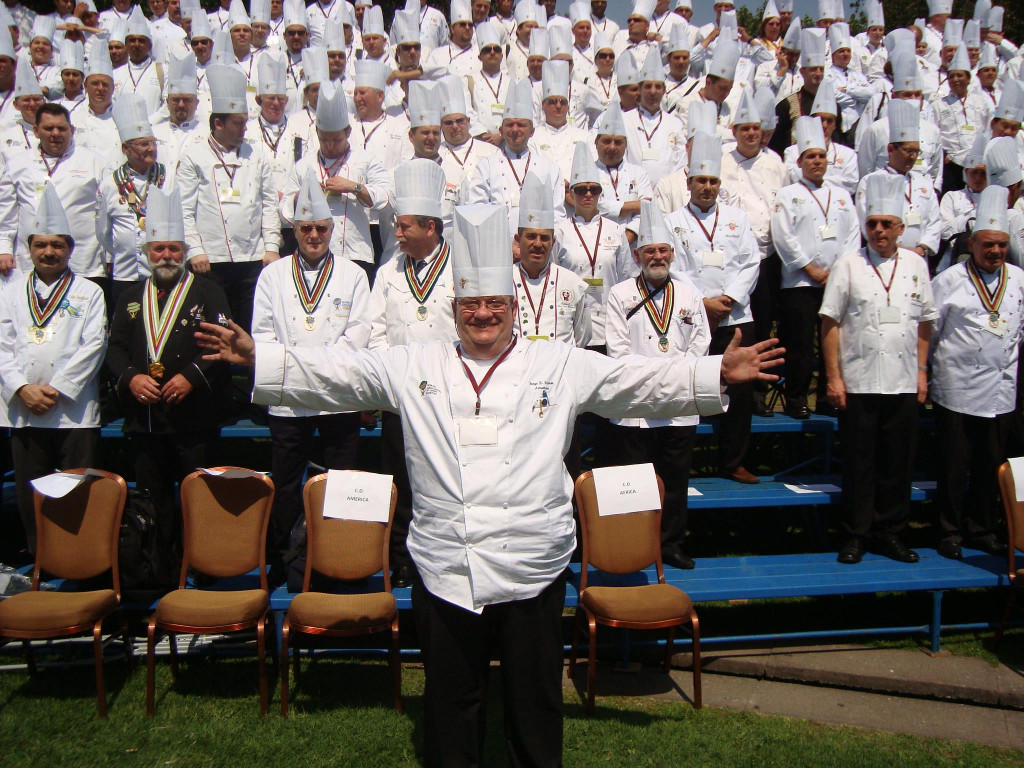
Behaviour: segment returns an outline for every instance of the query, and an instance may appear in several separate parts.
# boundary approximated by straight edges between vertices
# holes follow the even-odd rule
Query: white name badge
[[[37,201],[41,199],[45,189],[45,184],[37,184],[34,189],[35,195]]]
[[[706,250],[702,251],[702,266],[705,267],[724,268],[724,252],[716,249],[717,250]]]
[[[825,226],[820,226],[819,231],[820,237],[824,240],[835,239],[837,235],[835,228],[827,225]]]
[[[659,161],[659,150],[654,148],[646,148],[642,150],[642,161]]]
[[[913,210],[905,214],[904,221],[905,225],[910,226],[921,226],[922,221],[921,215],[916,211]]]
[[[497,445],[498,435],[497,418],[493,415],[469,417],[459,419],[459,437],[461,446],[480,446]]]
[[[653,463],[600,468],[593,470],[595,486],[600,516],[607,516],[660,509],[661,505]]]
[[[902,314],[899,307],[890,306],[878,307],[878,320],[879,324],[896,324],[900,323]]]
[[[323,517],[328,518],[387,523],[389,512],[393,479],[391,475],[345,470],[329,470],[323,505]]]
[[[241,190],[236,188],[228,187],[218,187],[219,200],[221,204],[241,204]]]
[[[962,130],[969,133],[973,133],[976,131],[976,127],[973,125],[964,125],[963,127],[962,125]]]
[[[492,115],[502,115],[504,111],[505,105],[501,103],[493,103],[491,106],[491,111]]]
[[[914,164],[915,169],[919,170],[924,167],[924,159],[919,155]]]
[[[1004,319],[1000,319],[994,328],[986,319],[982,326],[984,330],[998,338],[1003,338],[1007,329],[1007,321]]]
[[[601,295],[603,288],[603,278],[592,277],[588,278],[584,278],[584,282],[588,285],[587,291],[586,292],[592,295]]]

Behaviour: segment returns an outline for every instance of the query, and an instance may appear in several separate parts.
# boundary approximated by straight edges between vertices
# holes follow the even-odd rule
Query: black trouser
[[[742,466],[748,448],[753,408],[753,383],[729,384],[725,391],[729,398],[728,410],[723,414],[713,418],[719,423],[718,436],[718,457],[719,471],[723,474],[730,474]],[[737,325],[720,326],[713,332],[709,352],[710,356],[723,354],[738,328],[742,335],[741,346],[751,346],[754,342],[754,324],[749,322]]]
[[[191,432],[172,434],[127,433],[134,458],[136,489],[148,491],[158,511],[160,523],[159,527],[161,536],[172,552],[180,552],[182,530],[179,517],[175,484],[196,469],[209,466],[210,454],[219,433],[218,429],[205,432]]]
[[[536,597],[488,606],[479,614],[466,610],[433,595],[416,578],[412,592],[413,610],[425,668],[423,765],[450,768],[481,765],[486,721],[487,691],[491,657],[496,649],[501,662],[505,736],[510,766],[562,766],[562,698],[563,640],[561,617],[565,595],[564,573]]]
[[[943,173],[940,197],[950,191],[962,190],[966,187],[966,183],[964,179],[964,167],[950,161],[945,163],[943,167]]]
[[[773,323],[779,318],[780,306],[781,260],[776,253],[760,261],[758,280],[749,300],[754,320],[754,341],[759,342],[771,338]],[[762,403],[771,386],[766,382],[757,382],[754,386],[754,395]]]
[[[323,455],[323,466],[327,469],[351,469],[355,467],[358,448],[360,413],[341,413],[305,417],[267,416],[272,440],[272,456],[271,461],[275,492],[268,531],[266,551],[269,564],[283,565],[283,556],[290,548],[290,531],[303,512],[302,490],[304,473],[313,453],[314,434],[318,432]]]
[[[656,473],[662,478],[665,488],[661,525],[661,547],[663,556],[682,555],[688,518],[687,489],[696,435],[696,425],[690,426],[667,426],[648,428],[613,426],[614,436],[619,447],[622,464],[634,464],[652,462]]]
[[[782,346],[786,348],[785,361],[785,389],[787,409],[806,407],[808,394],[813,374],[818,371],[818,402],[822,404],[825,380],[822,355],[815,350],[815,341],[820,339],[820,324],[818,316],[824,289],[819,287],[796,287],[782,290],[780,302],[780,338]]]
[[[211,263],[210,271],[206,276],[219,285],[225,293],[234,321],[249,333],[251,329],[255,289],[263,265],[261,258],[252,261]],[[208,318],[211,322],[215,322],[217,318]]]
[[[842,527],[846,535],[867,538],[870,534],[893,535],[903,532],[909,516],[912,473],[918,423],[918,406],[916,393],[889,395],[847,393],[845,411],[839,411],[839,425],[843,456],[842,481]]]
[[[411,560],[406,544],[409,528],[412,518],[411,493],[405,454],[403,428],[401,420],[397,414],[385,411],[382,415],[381,450],[381,471],[385,474],[391,474],[397,490],[397,500],[392,524],[390,546],[390,564],[393,570],[405,566],[411,566]]]
[[[585,425],[591,426],[594,434],[593,442],[591,446],[592,460],[595,467],[614,466],[618,461],[617,449],[613,442],[611,422],[606,418],[590,412],[581,414],[577,417],[574,428],[574,438],[577,442],[576,450],[578,454],[582,449],[581,431]],[[590,345],[586,350],[603,355],[607,355],[606,345]],[[578,465],[582,470],[581,461]],[[567,467],[570,466],[567,460]]]
[[[997,472],[1000,464],[1006,460],[1006,444],[1016,415],[1012,412],[989,418],[968,415],[952,411],[935,404],[935,413],[939,442],[937,499],[939,538],[959,544],[965,539],[994,541],[1000,539]]]
[[[371,289],[374,283],[377,266],[380,265],[383,254],[383,241],[379,224],[371,224],[370,229],[371,243],[373,250],[373,263],[371,264],[364,262],[357,262],[366,272]]]
[[[99,428],[69,428],[65,429],[24,427],[11,429],[11,453],[19,511],[25,533],[27,549],[35,554],[36,534],[34,511],[34,497],[31,481],[59,470],[78,468],[89,468],[94,466],[99,438]]]

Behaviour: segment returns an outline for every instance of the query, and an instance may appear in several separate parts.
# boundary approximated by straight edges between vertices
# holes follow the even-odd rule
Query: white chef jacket
[[[661,110],[655,115],[639,106],[623,114],[627,137],[625,160],[644,168],[653,184],[657,184],[662,177],[674,171],[684,169],[686,162],[686,139],[685,124],[677,115],[669,114]]]
[[[528,172],[533,174],[552,187],[552,200],[556,223],[565,217],[564,195],[565,189],[560,169],[552,160],[543,153],[532,151],[528,148],[519,156],[503,145],[498,152],[480,159],[473,177],[467,179],[465,198],[467,204],[487,203],[508,205],[510,232],[518,231],[519,202],[522,185]]]
[[[827,281],[819,315],[830,317],[839,324],[840,366],[847,393],[855,394],[900,394],[917,392],[918,356],[917,349],[919,324],[934,321],[938,315],[933,298],[926,261],[914,252],[901,247],[893,257],[883,259],[866,248],[855,254],[841,256],[835,263]],[[899,322],[880,323],[881,313],[890,306],[900,312]],[[888,284],[892,278],[888,304],[882,280]]]
[[[0,128],[7,128],[13,125],[21,119],[21,113],[14,105],[14,90],[13,88],[5,92],[0,92]]]
[[[731,314],[718,325],[729,326],[753,321],[753,317],[750,307],[750,297],[758,278],[760,262],[756,239],[751,231],[746,213],[730,205],[716,203],[705,213],[689,202],[685,207],[667,216],[666,223],[673,231],[677,240],[676,257],[672,264],[673,277],[680,273],[688,277],[705,297],[729,296],[733,301]],[[699,224],[698,219],[713,237],[713,243],[706,237]]]
[[[364,270],[347,259],[335,257],[332,273],[319,303],[313,313],[316,323],[313,330],[307,330],[305,324],[306,312],[294,284],[292,268],[293,260],[300,260],[307,286],[312,287],[318,272],[307,265],[297,252],[291,256],[277,260],[261,271],[255,291],[252,336],[258,342],[283,344],[289,347],[336,347],[347,351],[366,348],[370,333],[370,291]],[[334,411],[328,411],[276,405],[269,408],[270,415],[286,417],[306,417],[324,415]]]
[[[795,93],[799,93],[803,87],[803,78],[798,68],[788,69],[782,76],[778,74],[778,61],[769,61],[759,65],[755,74],[755,88],[768,87],[776,94],[775,103],[777,104]]]
[[[678,114],[678,107],[683,99],[698,90],[704,85],[701,79],[687,76],[684,80],[680,81],[675,80],[670,76],[666,76],[665,86],[666,90],[661,105],[663,110],[672,114]]]
[[[60,429],[98,427],[100,415],[97,374],[102,365],[107,343],[106,309],[102,290],[89,280],[75,275],[62,307],[46,327],[53,330],[51,339],[41,344],[29,343],[28,329],[34,326],[26,291],[26,282],[32,281],[34,273],[31,269],[14,276],[0,295],[0,395],[12,426],[16,428],[26,427]],[[26,384],[48,384],[60,393],[57,404],[43,415],[33,414],[15,393]],[[36,281],[33,285],[48,298],[56,288]]]
[[[283,117],[279,123],[272,124],[264,120],[263,115],[247,121],[245,142],[265,154],[271,167],[271,177],[273,188],[279,191],[283,189],[288,176],[294,165],[294,146],[288,146],[285,135],[288,123],[287,117]]]
[[[0,298],[11,284],[18,282],[16,279],[21,273],[16,267],[7,275],[0,274]],[[0,429],[10,428],[11,424],[6,404],[0,404]]]
[[[154,60],[162,62],[166,60],[166,52],[176,41],[183,41],[187,38],[184,30],[165,16],[150,22],[150,27],[152,38],[152,48],[151,55]]]
[[[1019,267],[1024,268],[1024,212],[1018,208],[1013,208],[1008,210],[1008,225],[1010,237],[1009,252],[1009,256],[1008,260]]]
[[[960,233],[965,232],[969,221],[974,218],[980,193],[973,192],[969,187],[959,190],[952,190],[943,195],[939,206],[941,222],[940,238],[947,240]]]
[[[451,162],[462,168],[466,177],[472,177],[481,158],[494,154],[498,151],[496,147],[488,142],[471,137],[467,142],[457,147],[443,140],[439,148],[443,167],[447,168]]]
[[[20,270],[27,271],[32,269],[27,242],[34,221],[37,202],[48,180],[54,184],[67,215],[75,245],[70,258],[70,267],[80,278],[105,276],[104,262],[105,255],[97,239],[96,229],[98,188],[105,172],[102,162],[94,153],[77,146],[73,140],[56,167],[54,158],[46,158],[53,173],[49,175],[39,150],[25,150],[13,153],[8,157],[6,167],[0,175],[0,200],[16,201],[16,216],[0,215],[0,253],[14,253]]]
[[[589,222],[576,215],[559,223],[555,226],[554,241],[551,257],[552,262],[570,270],[582,279],[585,285],[592,327],[590,344],[599,346],[605,343],[606,310],[608,293],[615,284],[639,273],[639,268],[634,260],[624,227],[611,218],[597,215]],[[589,259],[594,256],[593,266]],[[580,230],[577,236],[576,227]]]
[[[445,175],[445,183],[441,203],[442,236],[448,242],[454,242],[454,207],[463,204],[466,178],[464,167],[451,152],[441,151],[436,158],[429,158],[440,165]],[[395,229],[396,215],[386,215],[380,222],[380,226],[383,243],[383,254],[379,263],[395,258],[400,253],[400,245],[395,237]],[[414,156],[410,150],[410,159]],[[407,145],[412,151],[412,144]]]
[[[98,115],[93,113],[91,109],[87,107],[76,111],[72,116],[71,122],[75,132],[74,141],[76,145],[97,155],[106,166],[125,161],[116,126],[114,122],[111,105],[104,113]]]
[[[401,254],[378,267],[371,293],[371,333],[368,348],[382,351],[390,347],[437,340],[452,341],[457,338],[452,306],[454,287],[450,260],[443,268],[436,284],[424,303],[428,313],[423,317],[416,311],[420,306],[410,290],[405,272],[407,256]],[[427,273],[446,245],[443,241],[427,258],[422,270]]]
[[[860,176],[856,152],[849,147],[829,141],[829,145],[826,151],[828,164],[824,180],[825,185],[843,189],[851,196],[855,195]],[[789,183],[797,183],[802,177],[802,170],[797,166],[798,154],[798,148],[795,144],[786,148],[783,159],[788,171]]]
[[[566,180],[570,179],[575,146],[577,142],[589,143],[589,137],[587,132],[567,122],[561,128],[555,128],[542,121],[536,124],[535,132],[529,141],[529,145],[532,150],[546,155],[557,164],[561,172],[561,179]]]
[[[673,279],[673,303],[668,313],[673,317],[666,336],[670,347],[663,351],[659,346],[659,335],[651,322],[645,309],[640,309],[627,320],[626,315],[642,302],[636,281],[642,276],[620,282],[611,288],[608,299],[607,322],[607,355],[612,358],[620,358],[631,355],[653,358],[663,363],[674,357],[703,358],[710,347],[711,333],[704,309],[702,296],[689,280]],[[688,415],[668,418],[654,418],[634,417],[612,419],[612,423],[627,427],[651,428],[666,426],[696,426],[700,416]],[[660,296],[652,300],[660,310],[664,311],[665,296],[663,291]]]
[[[887,116],[877,120],[864,133],[857,148],[859,169],[862,177],[872,172],[885,168],[889,164],[888,146],[890,142]],[[941,188],[944,159],[940,131],[932,122],[922,119],[920,123],[920,143],[921,153],[918,157],[913,170],[926,176],[938,192]]]
[[[140,64],[136,65],[129,60],[122,68],[123,78],[114,94],[115,102],[123,93],[134,93],[144,98],[150,114],[155,113],[162,103],[162,85],[161,81],[164,77],[163,65],[154,61],[152,57],[148,57]]]
[[[443,13],[423,2],[420,12],[420,37],[423,50],[438,48],[447,44],[449,40],[449,30],[447,21]],[[397,44],[393,29],[390,38],[391,44]]]
[[[572,482],[560,459],[568,449],[577,413],[592,412],[604,417],[665,417],[723,412],[719,357],[677,358],[672,363],[633,356],[616,360],[558,342],[529,344],[518,342],[481,392],[481,417],[494,425],[494,445],[461,445],[462,420],[472,418],[477,398],[453,343],[435,343],[343,354],[335,350],[257,344],[254,402],[346,410],[381,409],[401,413],[413,500],[408,549],[428,591],[466,610],[481,612],[484,606],[537,596],[565,570],[576,544],[571,502]]]
[[[598,205],[600,212],[630,230],[637,231],[639,224],[639,213],[628,215],[622,214],[623,204],[653,197],[653,186],[650,178],[642,166],[633,164],[623,159],[616,168],[610,168],[597,159],[595,163],[603,190]]]
[[[938,252],[941,220],[935,192],[928,179],[915,172],[903,175],[907,185],[905,195],[911,197],[905,206],[903,220],[905,227],[904,232],[899,241],[901,247],[912,248],[922,245],[929,247],[933,252]],[[866,176],[859,182],[855,199],[859,218],[862,226],[866,220]],[[897,173],[886,165],[884,169],[874,173]]]
[[[844,70],[834,65],[826,69],[824,80],[832,83],[834,90],[841,121],[839,128],[845,132],[850,130],[860,118],[865,108],[871,100],[875,92],[865,76],[851,68]]]
[[[114,172],[108,168],[100,184],[97,205],[97,232],[103,247],[109,255],[112,269],[111,276],[115,281],[136,281],[150,276],[151,272],[147,258],[140,249],[145,240],[145,232],[138,226],[138,220],[119,191],[114,180]],[[147,176],[129,170],[136,190],[141,191],[145,189]],[[163,189],[169,189],[168,179],[164,178]]]
[[[969,91],[962,103],[957,95],[951,92],[944,97],[933,102],[937,114],[942,146],[945,155],[957,164],[963,166],[979,131],[984,131],[989,125],[992,108],[991,103],[988,99],[975,92]]]
[[[630,41],[628,37],[628,29],[621,29],[612,40],[613,51],[615,52],[616,60],[622,56],[624,52],[629,52],[633,57],[637,64],[637,68],[641,68],[650,50],[657,50],[657,44],[647,40],[643,39],[635,43]]]
[[[0,132],[0,150],[5,158],[14,152],[21,150],[38,150],[39,142],[34,133],[34,126],[24,122],[19,113],[17,123],[5,129]]]
[[[719,136],[725,141],[732,139],[731,125],[732,121],[732,111],[728,102],[724,102],[720,105],[701,96],[703,85],[679,99],[673,115],[682,123],[682,132],[680,141],[685,145],[687,134],[689,104],[696,101],[707,102],[714,104],[718,114],[717,130]]]
[[[657,203],[663,214],[667,215],[675,211],[679,210],[689,202],[690,196],[687,184],[688,178],[686,169],[667,174],[658,182],[653,191],[653,198]]]
[[[292,167],[296,161],[296,140],[299,144],[299,157],[304,157],[310,153],[318,151],[319,147],[319,141],[316,131],[315,110],[307,106],[298,111],[288,115],[286,127],[281,137],[278,150]],[[350,141],[353,145],[359,144],[356,140],[357,132],[356,128],[357,122],[353,120]],[[247,131],[247,140],[252,140],[257,137]]]
[[[292,223],[296,196],[303,180],[311,169],[318,179],[325,180],[328,175],[342,177],[363,185],[372,200],[371,206],[365,208],[353,194],[328,193],[326,198],[334,220],[334,228],[331,239],[331,250],[337,257],[371,263],[375,262],[370,231],[370,211],[380,212],[385,208],[394,192],[392,177],[370,153],[351,147],[343,162],[322,166],[319,151],[302,157],[294,167],[283,189],[280,204],[280,215],[286,223]]]
[[[481,70],[472,78],[472,103],[482,130],[487,133],[498,133],[502,123],[505,103],[509,87],[514,78],[510,72],[502,69],[496,77],[492,77]]]
[[[763,150],[750,158],[746,158],[736,148],[722,155],[720,200],[746,212],[752,233],[757,241],[761,260],[774,253],[769,227],[777,192],[788,182],[785,166],[777,154],[769,150]]]
[[[782,288],[807,287],[821,287],[806,274],[803,268],[812,263],[821,268],[830,270],[840,255],[857,253],[860,249],[861,233],[853,200],[846,191],[824,185],[817,187],[806,181],[784,187],[777,195],[771,220],[771,235],[782,264]]]
[[[471,41],[470,45],[463,50],[450,43],[434,49],[422,59],[424,72],[431,70],[436,71],[438,77],[448,74],[456,75],[462,78],[477,77],[481,68],[479,57],[479,51],[475,41]]]
[[[512,80],[520,80],[529,77],[529,72],[527,64],[528,54],[528,47],[524,48],[517,38],[513,35],[510,41],[507,54],[505,59],[508,75]]]
[[[577,79],[585,84],[588,80],[596,75],[596,65],[594,60],[595,54],[591,37],[591,42],[581,49],[574,42],[572,53],[573,62],[572,65],[572,72]]]
[[[327,20],[335,18],[339,13],[344,3],[337,0],[330,0],[324,4],[318,0],[306,5],[307,20],[310,37],[310,45],[324,45],[323,34]]]
[[[521,269],[513,270],[515,290],[518,301],[518,314],[516,318],[516,331],[521,338],[533,341],[560,341],[584,348],[591,343],[591,316],[587,301],[588,285],[570,270],[550,262],[548,268],[535,279],[531,278]]]
[[[153,132],[158,144],[158,161],[165,165],[167,176],[167,188],[173,187],[182,147],[192,137],[198,135],[209,136],[208,122],[205,127],[196,118],[178,125],[167,121],[153,125]]]
[[[991,329],[989,311],[984,308],[968,274],[968,264],[964,262],[944,271],[934,279],[933,288],[938,314],[931,340],[931,371],[930,394],[933,401],[950,410],[978,417],[991,418],[1014,410],[1016,401],[1017,367],[1020,345],[1024,337],[1024,271],[1008,263],[1006,289],[999,307],[998,329]],[[1000,273],[990,274],[977,270],[988,289],[995,290]]]
[[[240,262],[262,260],[266,252],[278,252],[280,244],[280,221],[277,205],[277,191],[272,187],[270,165],[263,153],[254,151],[250,145],[243,143],[234,151],[218,149],[227,165],[236,165],[233,182],[211,145],[213,138],[197,135],[184,144],[179,162],[176,183],[181,192],[188,259],[204,253],[211,263]]]

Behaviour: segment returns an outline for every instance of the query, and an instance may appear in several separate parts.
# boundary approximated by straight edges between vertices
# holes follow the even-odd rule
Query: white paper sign
[[[323,517],[329,518],[388,523],[393,476],[389,475],[345,470],[329,470],[323,509]]]
[[[201,468],[201,471],[205,474],[226,479],[236,479],[254,477],[262,477],[267,473],[241,468],[233,468],[221,470],[217,469]]]
[[[1016,502],[1024,502],[1024,457],[1008,458],[1014,480],[1016,496]]]
[[[653,463],[641,464],[599,468],[593,471],[600,515],[605,516],[660,509],[661,505]]]
[[[803,484],[799,485],[793,484],[784,484],[785,488],[793,492],[803,494],[821,492],[838,492],[842,489],[833,484]]]
[[[693,487],[688,487],[687,492],[688,497],[698,497],[704,495],[700,491]]]
[[[87,468],[83,474],[76,474],[60,472],[31,480],[32,487],[42,495],[51,498],[61,498],[65,496],[84,482],[89,478],[102,476],[98,471]]]

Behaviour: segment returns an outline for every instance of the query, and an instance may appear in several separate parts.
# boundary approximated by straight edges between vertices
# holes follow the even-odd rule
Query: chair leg
[[[261,715],[266,716],[268,712],[268,688],[265,664],[265,616],[261,617],[257,625],[257,651],[259,670],[259,686]]]
[[[150,619],[147,630],[147,654],[146,705],[146,711],[147,717],[152,717],[154,713],[155,683],[155,646],[156,622],[155,617]]]
[[[394,707],[396,712],[400,714],[403,712],[403,706],[401,693],[402,673],[400,653],[399,630],[399,621],[397,615],[392,624],[392,642],[390,652],[390,660],[392,671],[394,698]]]
[[[100,718],[106,718],[107,714],[103,668],[102,618],[94,624],[93,633],[93,639],[94,661],[96,681],[96,685],[97,707]]]
[[[1015,586],[1011,586],[1000,624],[996,631],[994,641],[994,650],[998,650],[1000,644],[1002,640],[1005,629],[1009,619],[1010,614],[1015,602],[1016,596],[1018,590]]]
[[[586,710],[587,714],[593,714],[595,710],[596,669],[597,661],[596,657],[597,649],[597,626],[594,618],[588,615],[588,640],[589,638],[588,657],[587,693]]]
[[[23,640],[22,643],[23,650],[25,655],[27,668],[30,676],[35,676],[37,672],[34,655],[32,648],[31,641],[27,640]]]
[[[173,678],[177,679],[179,670],[178,665],[177,643],[176,634],[172,632],[168,632],[167,635],[169,646],[169,653],[171,673]]]
[[[671,668],[671,660],[673,655],[674,647],[675,626],[673,626],[668,628],[668,635],[666,645],[666,652],[664,662],[664,670],[666,674],[670,672]]]
[[[282,717],[288,717],[289,677],[289,663],[288,659],[289,647],[290,624],[286,617],[282,623],[280,657],[280,687],[281,713]]]
[[[694,692],[693,699],[695,709],[702,709],[701,668],[699,619],[697,614],[694,609],[691,614],[692,652],[693,676],[693,688]]]

